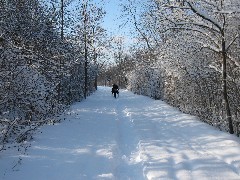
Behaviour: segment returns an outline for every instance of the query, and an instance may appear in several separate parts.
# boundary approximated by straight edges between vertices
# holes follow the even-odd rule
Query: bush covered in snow
[[[193,1],[187,0],[181,1],[153,1],[142,4],[143,9],[137,9],[140,7],[130,3],[128,8],[126,8],[127,13],[131,15],[135,26],[139,34],[138,39],[138,43],[132,53],[131,57],[134,64],[126,77],[128,80],[128,88],[137,93],[163,100],[185,112],[199,116],[204,121],[219,128],[239,135],[240,131],[239,121],[240,115],[240,111],[239,107],[240,101],[239,66],[240,68],[239,55],[239,42],[240,36],[239,26],[240,18],[239,9],[240,5],[239,1],[234,0],[224,1]]]
[[[84,98],[84,76],[85,62],[81,52],[83,44],[76,43],[73,39],[67,38],[61,38],[58,30],[56,9],[45,7],[36,0],[27,1],[10,0],[12,1],[1,1],[1,7],[0,16],[4,17],[0,22],[0,146],[1,151],[5,142],[14,141],[20,142],[24,140],[27,133],[41,124],[54,121],[53,116],[63,111],[66,106],[74,102],[79,101]],[[96,74],[96,70],[90,62],[88,65],[88,74],[87,95],[95,90],[94,82]]]

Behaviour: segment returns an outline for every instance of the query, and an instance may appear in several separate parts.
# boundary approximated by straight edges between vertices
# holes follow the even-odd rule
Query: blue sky
[[[134,29],[130,23],[126,24],[127,20],[127,17],[123,18],[122,15],[123,15],[122,11],[123,7],[120,5],[128,2],[128,0],[90,0],[90,2],[92,2],[98,5],[98,7],[102,7],[106,12],[106,14],[103,20],[102,27],[107,31],[108,35],[108,36],[113,37],[119,38],[120,37],[123,39],[126,46],[130,46],[134,41],[133,35],[132,35],[130,31]],[[69,6],[66,8],[71,12],[70,15],[71,19],[75,19],[79,15],[76,9],[83,0],[73,0]],[[58,0],[56,4],[55,4],[59,9],[60,5],[60,3],[59,5],[60,0]],[[49,2],[48,0],[44,0],[42,1],[50,3]],[[47,5],[51,6],[51,3]],[[66,26],[65,29],[66,31]]]
[[[123,24],[126,22],[126,18],[121,18],[122,13],[121,9],[122,11],[121,3],[127,2],[127,0],[92,0],[92,1],[101,7],[106,11],[106,15],[105,15],[103,24],[102,24],[104,29],[106,29],[109,35],[114,36],[130,36],[130,25],[128,24],[125,26],[121,26]],[[70,9],[75,9],[75,7],[83,0],[77,0],[73,1],[71,7],[70,5]],[[121,27],[120,29],[119,27],[120,25]],[[74,13],[73,16],[75,15]]]
[[[104,19],[103,27],[108,31],[114,35],[123,35],[128,36],[130,35],[130,31],[129,24],[125,26],[121,26],[123,24],[126,22],[126,19],[121,18],[122,12],[121,13],[122,8],[120,5],[121,2],[118,0],[104,0],[104,8],[106,11],[106,15]],[[119,27],[120,25],[121,27],[120,29]]]
[[[119,4],[119,2],[115,0],[107,0],[106,5],[105,3],[104,8],[106,12],[106,17],[105,15],[103,26],[108,30],[112,32],[115,32],[119,30],[118,25],[119,27],[119,19],[121,14],[121,10]]]
[[[109,33],[109,35],[117,35],[130,36],[130,31],[129,24],[123,27],[119,28],[119,26],[126,22],[126,19],[121,18],[122,12],[121,13],[122,7],[119,5],[122,3],[127,2],[127,0],[91,0],[95,3],[99,5],[99,7],[104,7],[102,8],[106,11],[106,15],[104,18],[103,26]],[[80,2],[84,1],[82,0],[73,0],[71,5],[68,8],[69,11],[74,10],[79,3]],[[46,3],[50,6],[52,6],[49,2],[49,0],[41,0]],[[56,6],[60,7],[60,0],[58,0]],[[73,16],[75,15],[77,14],[73,14]]]

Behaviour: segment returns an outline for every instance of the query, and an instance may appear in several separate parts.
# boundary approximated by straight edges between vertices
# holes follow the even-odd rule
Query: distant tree
[[[194,37],[201,41],[202,48],[208,48],[217,53],[220,53],[222,58],[222,75],[223,95],[225,104],[226,112],[226,117],[228,121],[229,125],[229,131],[231,134],[234,133],[232,121],[232,118],[228,96],[227,83],[227,52],[231,45],[236,39],[239,35],[236,29],[231,32],[234,36],[227,35],[228,31],[229,21],[230,20],[226,12],[230,10],[230,11],[237,12],[237,9],[235,9],[235,4],[229,4],[226,2],[221,0],[221,1],[213,3],[210,1],[200,1],[195,3],[190,1],[185,0],[183,1],[176,1],[171,3],[167,2],[156,2],[158,8],[161,12],[165,11],[164,17],[169,24],[165,29],[165,31],[170,30],[179,30],[190,31],[197,36]],[[167,17],[166,15],[172,11],[172,13]],[[206,39],[208,43],[206,45]]]
[[[77,30],[76,37],[83,45],[82,50],[84,57],[85,61],[84,66],[85,77],[84,94],[85,99],[89,94],[89,87],[93,85],[89,84],[88,80],[90,76],[94,76],[95,84],[94,82],[95,89],[97,82],[96,84],[97,69],[98,65],[97,63],[97,59],[100,54],[101,48],[104,47],[103,40],[106,36],[105,31],[101,26],[101,23],[105,13],[101,7],[99,7],[91,1],[89,0],[84,0],[83,2],[79,2],[80,6],[78,12],[79,10],[79,15],[78,22],[76,28]],[[95,75],[89,73],[90,62],[94,67],[95,65]]]
[[[211,114],[211,118],[216,118],[216,114],[224,114],[228,123],[228,129],[230,133],[234,133],[234,125],[237,133],[237,114],[238,110],[236,109],[239,99],[232,98],[237,96],[236,92],[231,91],[232,88],[237,89],[236,74],[230,70],[239,67],[236,53],[238,45],[239,35],[239,30],[238,26],[239,22],[239,2],[234,0],[226,1],[215,1],[207,0],[193,2],[188,0],[172,1],[165,0],[161,1],[153,0],[143,5],[144,9],[137,9],[135,5],[137,0],[130,0],[132,7],[127,9],[132,18],[132,21],[135,26],[140,38],[146,43],[146,48],[152,55],[148,64],[146,64],[146,68],[138,71],[144,71],[141,76],[145,76],[153,77],[153,73],[147,68],[157,68],[159,78],[162,79],[162,92],[168,101],[188,112],[199,114]],[[220,96],[224,102],[224,108],[220,108],[221,101]],[[218,92],[222,84],[222,96]],[[204,107],[204,101],[210,105]],[[148,81],[159,81],[150,78]],[[187,93],[186,85],[191,92]],[[197,109],[205,111],[199,113]],[[181,93],[185,94],[183,97]],[[224,125],[224,118],[222,123]]]
[[[0,15],[1,19],[0,24],[0,130],[0,150],[4,149],[4,143],[11,141],[23,142],[25,138],[29,137],[28,133],[39,125],[49,122],[54,122],[54,116],[62,111],[65,107],[73,102],[81,100],[84,96],[84,81],[82,80],[84,76],[84,58],[80,51],[82,44],[77,42],[69,33],[65,33],[63,39],[59,27],[59,6],[59,1],[51,2],[54,4],[44,4],[46,1],[28,0],[11,0],[7,1],[0,1],[1,8]],[[93,74],[94,69],[92,65],[89,68],[89,74]],[[94,83],[93,78],[88,77],[89,85]],[[72,1],[64,1],[64,7]],[[66,21],[64,21],[65,28],[67,28]]]

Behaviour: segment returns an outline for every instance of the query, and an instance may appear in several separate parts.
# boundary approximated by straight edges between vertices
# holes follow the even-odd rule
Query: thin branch
[[[161,31],[161,33],[164,33],[170,30],[177,30],[175,29],[179,30],[183,30],[196,32],[200,33],[205,36],[209,38],[211,42],[212,41],[219,49],[219,45],[213,40],[215,39],[212,39],[212,37],[203,32],[198,29],[195,29],[183,27],[171,27],[165,30],[166,31]]]
[[[238,33],[235,37],[229,44],[226,48],[226,51],[228,51],[230,47],[236,40],[239,36],[239,35]]]
[[[179,6],[167,5],[166,4],[161,7],[173,9],[178,9],[189,10],[192,8],[181,6]]]
[[[197,23],[191,22],[183,22],[179,23],[176,23],[176,25],[192,25],[207,29],[210,31],[211,31],[215,32],[220,33],[220,31],[210,27],[204,24]]]
[[[144,33],[142,32],[141,31],[138,26],[137,24],[135,14],[134,16],[134,20],[135,22],[134,23],[135,27],[140,34],[146,42],[147,46],[151,51],[152,49],[149,43],[148,39]]]
[[[216,22],[209,17],[206,16],[199,12],[191,2],[187,2],[187,3],[190,7],[193,12],[202,18],[210,22],[214,25],[221,31],[222,31],[222,27]]]

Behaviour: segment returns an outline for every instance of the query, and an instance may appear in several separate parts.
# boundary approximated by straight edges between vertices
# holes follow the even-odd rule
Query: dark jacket
[[[118,90],[118,86],[115,84],[113,84],[113,89],[114,89]]]

